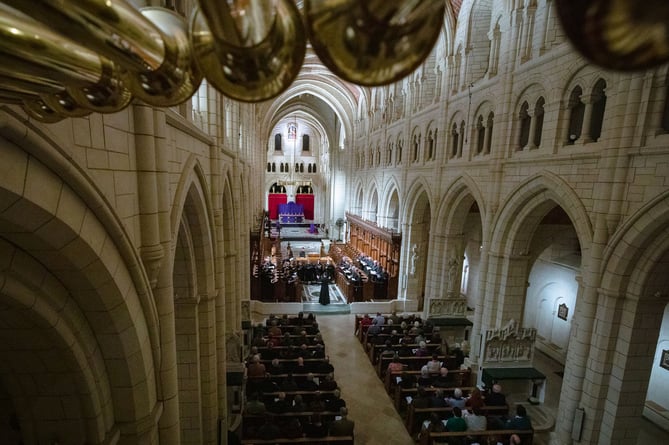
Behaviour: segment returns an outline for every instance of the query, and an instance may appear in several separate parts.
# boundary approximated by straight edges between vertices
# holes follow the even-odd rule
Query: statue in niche
[[[410,273],[413,277],[414,276],[416,272],[416,268],[419,257],[417,253],[417,245],[415,244],[414,243],[411,249],[411,256],[410,258],[411,262]]]
[[[241,345],[240,337],[235,333],[228,333],[226,336],[226,361],[232,363],[241,363],[241,357],[240,353]]]
[[[456,258],[452,258],[448,263],[448,292],[453,292],[455,284],[455,278],[459,264]]]

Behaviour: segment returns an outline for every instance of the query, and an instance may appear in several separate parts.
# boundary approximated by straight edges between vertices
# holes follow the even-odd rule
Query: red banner
[[[295,202],[303,206],[304,212],[304,216],[306,220],[314,220],[314,194],[295,194]]]
[[[268,206],[269,218],[273,220],[278,219],[278,205],[287,203],[287,194],[274,194],[270,193],[268,196]]]

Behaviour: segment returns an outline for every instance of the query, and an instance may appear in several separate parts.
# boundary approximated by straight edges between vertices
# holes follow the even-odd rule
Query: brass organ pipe
[[[0,5],[0,71],[11,70],[16,72],[16,77],[25,79],[30,78],[36,82],[70,84],[81,86],[97,82],[102,71],[100,58],[96,54],[81,47],[23,16],[15,13],[10,8]]]
[[[130,93],[120,85],[119,76],[112,64],[95,53],[44,27],[16,10],[0,3],[0,72],[5,88],[22,93],[41,96],[41,101],[55,113],[67,117],[74,117],[86,115],[93,111],[104,112],[116,112],[128,105],[131,99]]]
[[[136,71],[147,70],[155,70],[160,67],[164,58],[165,50],[161,32],[131,5],[125,1],[111,0],[3,0],[1,1],[37,19],[45,25],[101,54],[103,54],[126,68]]]
[[[113,61],[124,69],[123,76],[126,84],[135,96],[154,106],[174,106],[188,100],[198,88],[202,78],[195,69],[185,20],[174,12],[163,8],[147,7],[139,11],[124,0],[9,0],[1,1],[35,17],[45,25],[70,38],[89,49]]]
[[[191,36],[194,53],[199,66],[211,85],[225,95],[239,101],[252,102],[267,100],[279,94],[289,87],[300,71],[305,54],[307,39],[300,13],[293,0],[199,0],[200,8],[196,9],[191,18]]]

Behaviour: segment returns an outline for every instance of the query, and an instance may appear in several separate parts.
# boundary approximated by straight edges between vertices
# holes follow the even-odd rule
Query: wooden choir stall
[[[355,215],[347,213],[348,227],[348,244],[331,244],[330,255],[337,265],[336,274],[336,283],[349,302],[393,299],[397,298],[400,253],[401,243],[401,234],[385,228],[380,227]]]

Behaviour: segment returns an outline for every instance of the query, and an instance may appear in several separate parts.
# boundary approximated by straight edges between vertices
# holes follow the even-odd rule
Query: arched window
[[[458,149],[459,145],[459,137],[457,125],[458,124],[454,123],[452,128],[451,135],[451,158],[457,156]]]
[[[528,112],[529,106],[526,100],[521,106],[519,116],[519,131],[518,150],[521,150],[528,145],[530,129],[531,122],[531,118]]]
[[[485,135],[485,128],[483,124],[483,116],[479,115],[476,125],[477,143],[477,149],[476,154],[482,154],[484,149]]]
[[[465,121],[463,120],[460,125],[460,134],[459,145],[457,155],[459,158],[462,157],[464,143],[466,127]]]
[[[267,165],[267,172],[271,172],[271,163],[268,162]]]
[[[592,101],[592,111],[589,132],[590,139],[595,142],[600,138],[603,122],[606,104],[606,94],[605,96],[606,83],[603,79],[599,79],[593,88]]]
[[[582,91],[581,86],[576,86],[571,92],[568,105],[569,113],[569,120],[567,138],[567,144],[574,144],[581,136],[585,108],[585,104],[581,101]]]
[[[429,131],[427,142],[427,160],[431,160],[434,159],[434,153],[435,141],[436,129],[433,135],[432,129]]]
[[[308,173],[312,173],[312,164],[308,164]]]
[[[280,133],[276,133],[274,139],[275,147],[275,151],[281,151],[282,149],[282,136]]]
[[[397,164],[401,164],[402,160],[403,142],[403,140],[399,139],[397,145]]]
[[[300,173],[303,173],[304,171],[304,163],[301,163],[300,166]]]
[[[299,163],[295,163],[295,172],[298,173],[299,171]]]
[[[534,113],[535,125],[533,139],[533,145],[537,148],[541,146],[542,135],[544,119],[544,109],[545,101],[543,97],[540,97],[537,101],[535,107]]]
[[[302,150],[305,151],[309,151],[310,149],[310,138],[308,134],[304,134],[302,138]]]
[[[413,142],[412,162],[417,162],[419,157],[420,136],[414,133]]]
[[[312,168],[312,172],[315,173],[317,173],[317,164],[314,163]]]
[[[276,163],[274,162],[272,162],[271,169],[272,172],[276,172]]]

